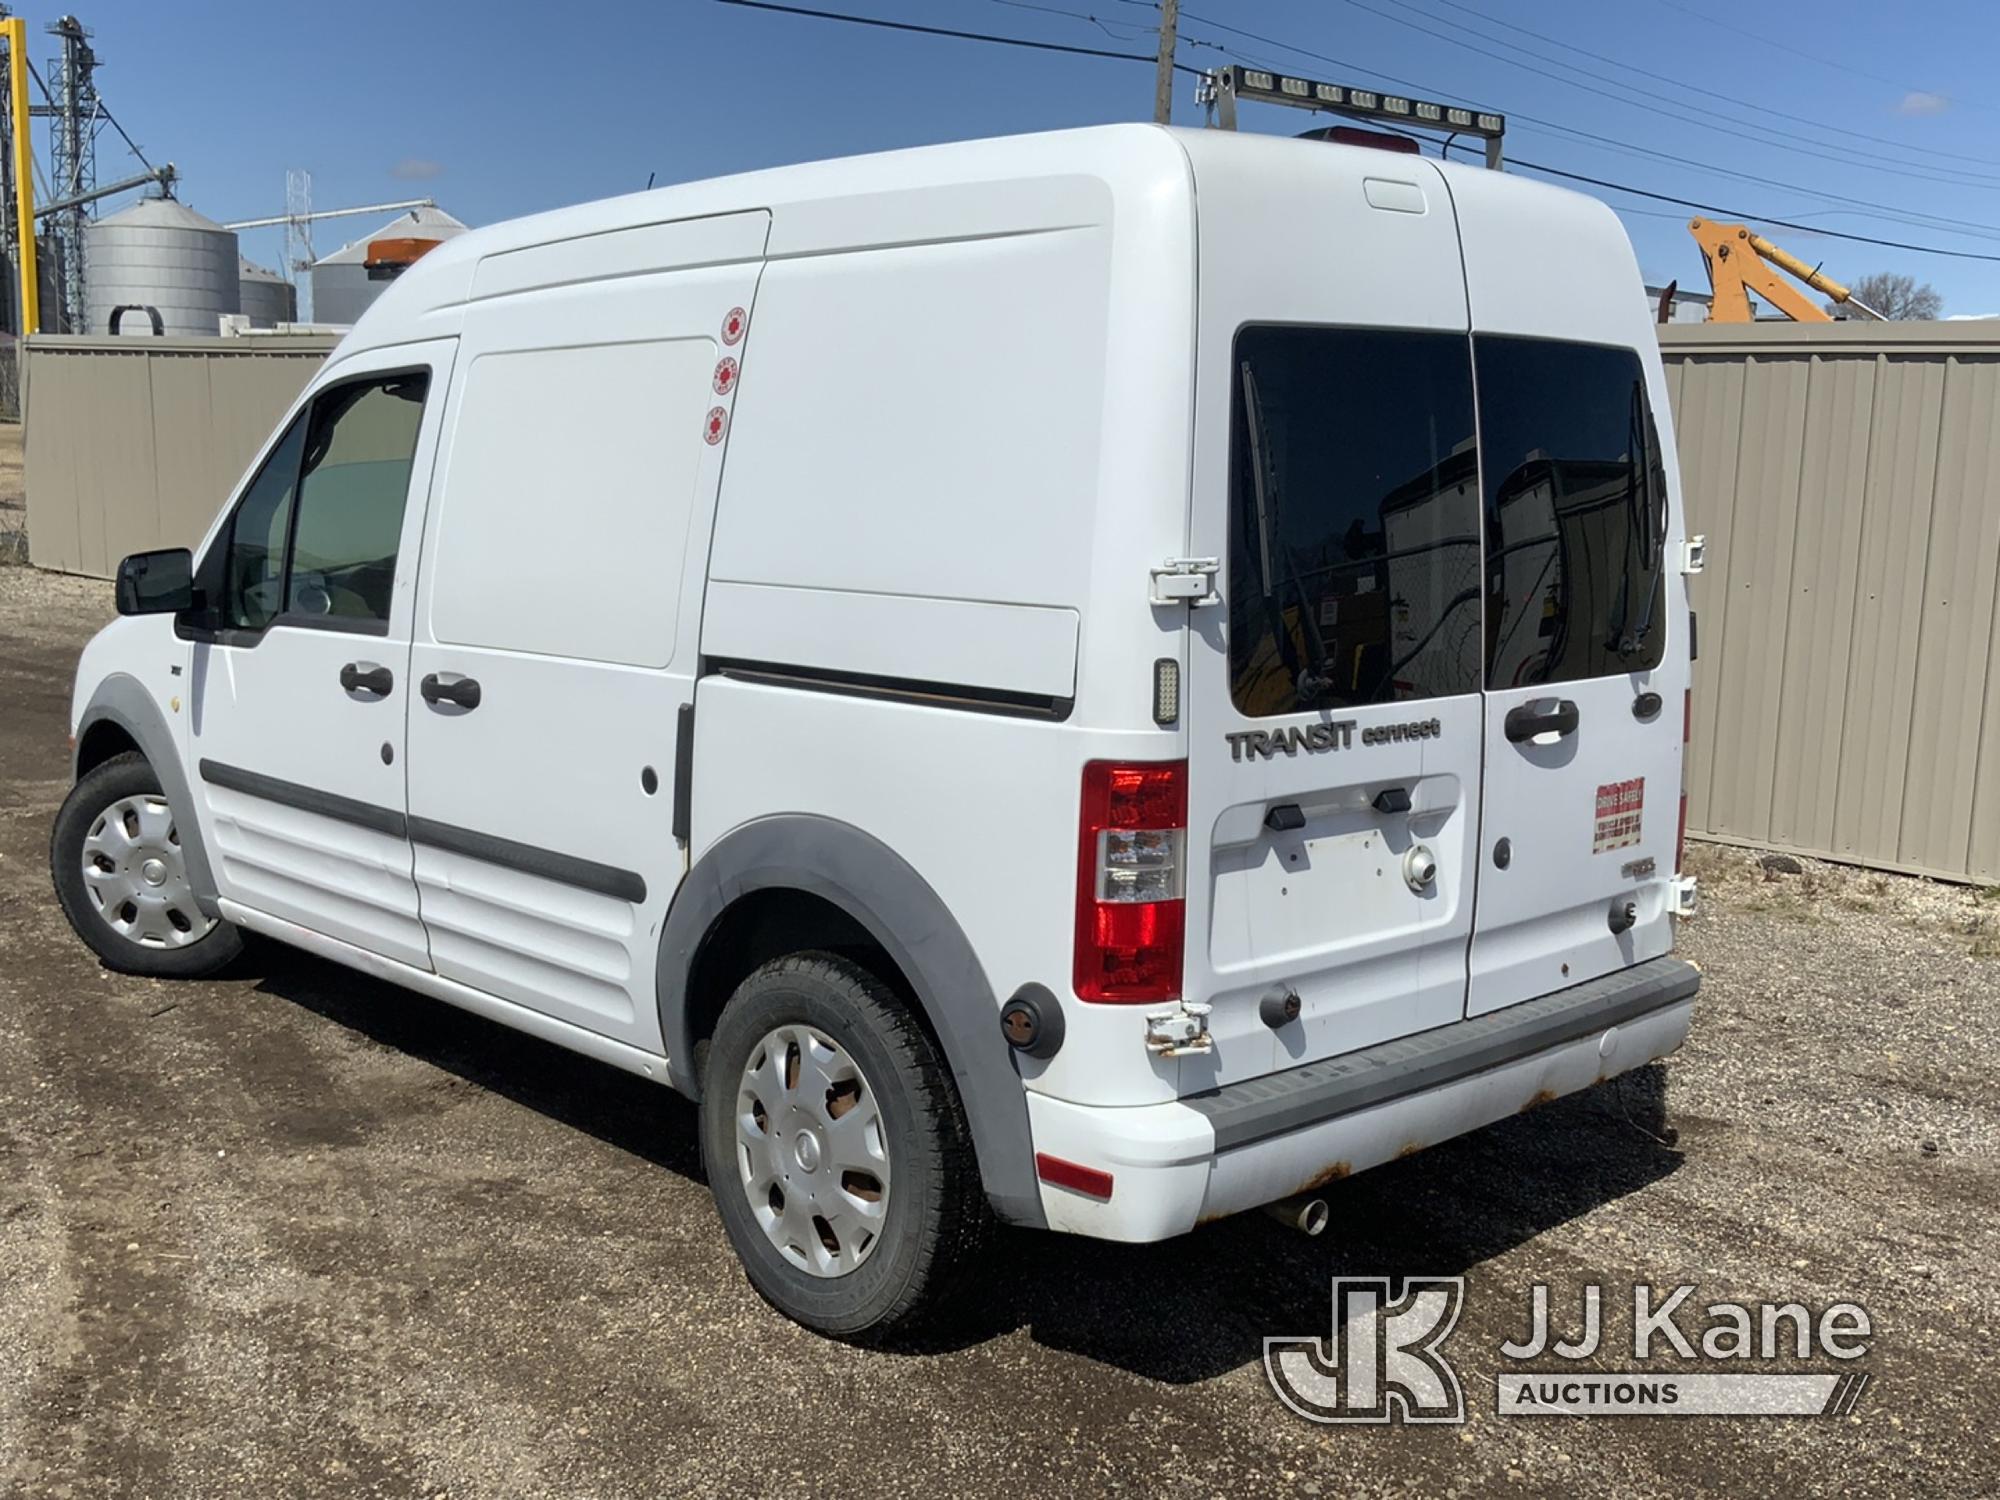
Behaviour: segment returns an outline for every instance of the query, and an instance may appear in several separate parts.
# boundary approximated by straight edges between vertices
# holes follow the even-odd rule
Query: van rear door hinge
[[[1146,1015],[1146,1047],[1149,1052],[1162,1057],[1208,1054],[1214,1050],[1214,1040],[1207,1026],[1212,1007],[1208,1004],[1180,1001],[1170,1009]]]
[[[1219,570],[1219,560],[1212,558],[1172,558],[1151,570],[1151,603],[1155,605],[1186,604],[1197,607],[1217,604],[1220,597],[1215,587],[1215,578]]]
[[[1682,543],[1680,572],[1685,575],[1699,575],[1704,569],[1706,538],[1704,534],[1686,538]]]

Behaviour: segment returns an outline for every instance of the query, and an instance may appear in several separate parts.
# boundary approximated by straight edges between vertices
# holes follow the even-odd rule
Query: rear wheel
[[[51,839],[52,877],[61,906],[78,936],[113,970],[152,977],[200,978],[221,969],[241,951],[241,937],[231,924],[201,912],[188,877],[177,820],[148,761],[135,751],[109,759],[81,777],[58,812]]]
[[[772,961],[745,979],[722,1014],[707,1052],[701,1117],[704,1162],[721,1217],[753,1285],[775,1308],[804,1325],[834,1336],[857,1338],[906,1327],[939,1308],[982,1242],[988,1216],[967,1129],[948,1071],[927,1033],[888,988],[858,965],[831,955],[811,954]]]

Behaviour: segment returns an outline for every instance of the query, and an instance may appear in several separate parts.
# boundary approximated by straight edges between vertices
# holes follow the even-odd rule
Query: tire
[[[59,903],[77,935],[111,970],[154,978],[202,978],[221,970],[242,951],[241,935],[231,923],[204,915],[194,903],[181,859],[175,811],[167,806],[159,778],[141,753],[129,752],[107,760],[80,778],[56,815],[51,838],[51,873]],[[104,878],[86,871],[87,863]]]
[[[766,963],[741,984],[721,1015],[707,1050],[700,1120],[704,1164],[723,1224],[754,1288],[780,1313],[823,1334],[861,1342],[911,1330],[941,1311],[984,1242],[990,1219],[966,1122],[948,1070],[928,1034],[890,989],[858,965],[830,954],[812,952]],[[856,1140],[880,1144],[879,1219],[866,1220],[869,1165],[850,1173]],[[802,1242],[791,1233],[778,1200],[804,1214],[826,1207]],[[800,1112],[789,1116],[783,1079],[790,1068],[799,1081],[790,1092]],[[814,1061],[789,1061],[800,1039],[810,1037]],[[808,1135],[823,1143],[806,1158]],[[849,1062],[859,1076],[842,1078]],[[846,1129],[835,1123],[854,1111]],[[844,1080],[820,1091],[829,1077]]]

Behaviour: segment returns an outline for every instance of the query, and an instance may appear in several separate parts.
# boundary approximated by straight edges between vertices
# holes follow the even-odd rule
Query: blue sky
[[[290,0],[75,0],[95,34],[104,100],[153,159],[178,163],[186,202],[221,220],[282,212],[286,169],[309,168],[320,208],[426,195],[473,224],[641,187],[770,164],[960,138],[1150,117],[1153,73],[1145,66],[906,35],[690,0],[601,0],[571,8],[496,0],[407,0],[398,7],[306,6]],[[1335,81],[1374,82],[1507,111],[1510,156],[1731,209],[1907,242],[2000,256],[2000,44],[1990,0],[1822,0],[1810,24],[1725,0],[1187,0],[1182,61],[1205,66],[1233,56]],[[805,0],[819,8],[1125,51],[1151,52],[1154,9],[1139,0]],[[1908,271],[1940,289],[1949,313],[2000,312],[2000,261],[1957,260],[1773,229],[1771,237],[1845,280],[1876,270]],[[1648,278],[1706,287],[1683,207],[1603,192],[1623,213]],[[1306,127],[1298,113],[1246,108],[1244,128],[1281,133]],[[125,175],[132,161],[109,131],[99,141],[99,180]],[[320,226],[321,252],[373,226],[359,218]],[[244,251],[269,264],[281,258],[277,234],[246,234]],[[56,50],[39,28],[54,15],[27,10],[38,67]],[[1189,77],[1176,87],[1176,121],[1199,124]]]

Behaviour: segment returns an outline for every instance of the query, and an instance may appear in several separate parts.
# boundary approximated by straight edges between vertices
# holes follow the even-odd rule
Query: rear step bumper
[[[1121,1108],[1081,1106],[1029,1095],[1035,1150],[1110,1171],[1116,1184],[1108,1201],[1043,1184],[1042,1196],[1051,1227],[1130,1242],[1166,1238],[1203,1222],[1320,1186],[1643,1065],[1676,1050],[1687,1034],[1700,975],[1692,965],[1666,956],[1502,1010],[1167,1104]]]

